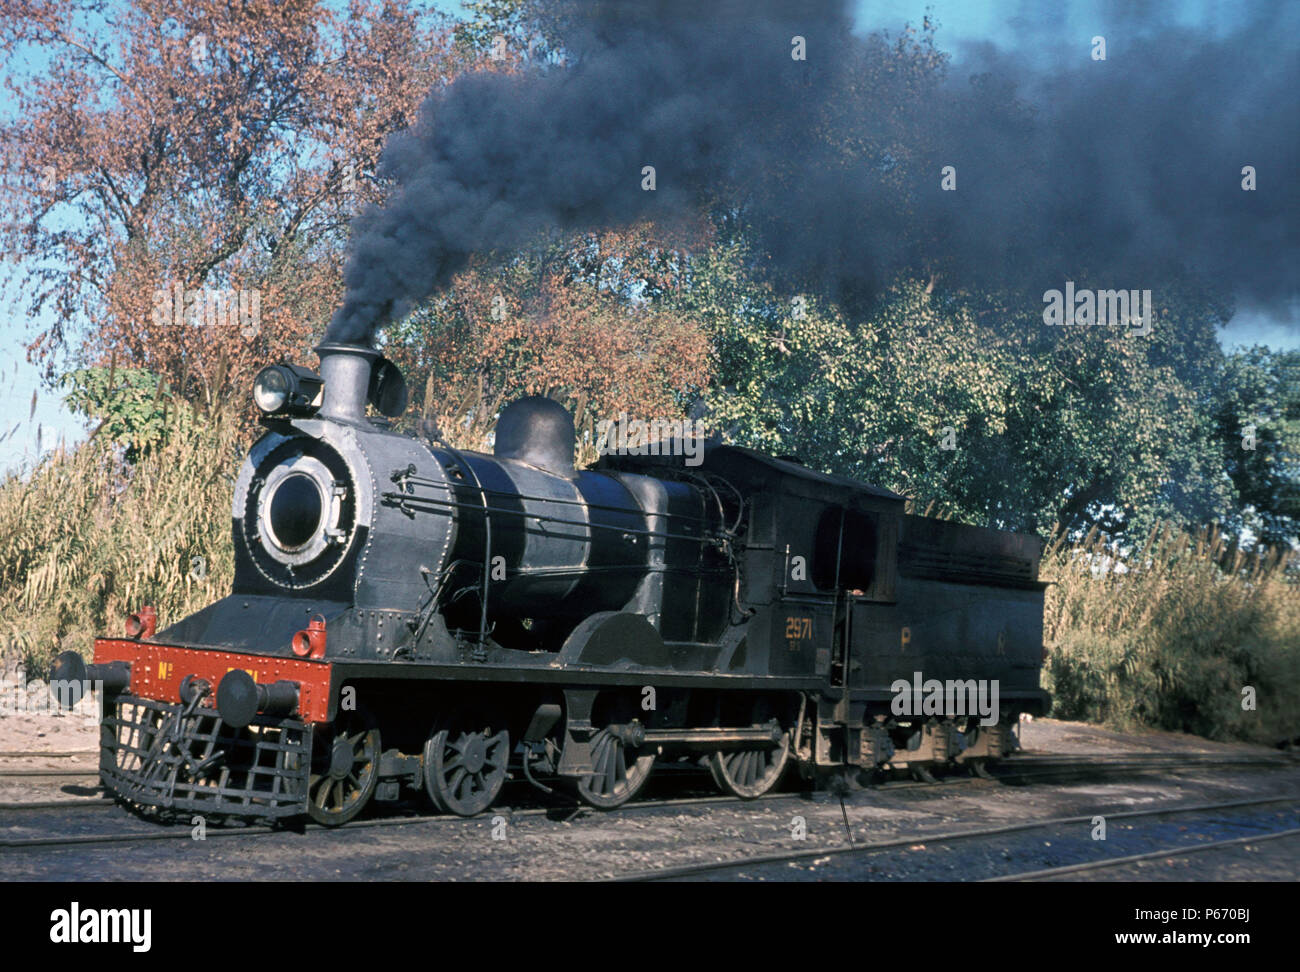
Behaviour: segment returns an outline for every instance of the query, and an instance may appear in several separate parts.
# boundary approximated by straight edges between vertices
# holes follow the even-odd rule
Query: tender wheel
[[[935,777],[931,771],[930,765],[926,763],[915,763],[910,766],[911,775],[915,781],[933,784],[937,784],[940,781]]]
[[[504,730],[494,733],[489,727],[480,731],[440,730],[431,735],[425,746],[424,757],[426,791],[437,809],[463,816],[473,816],[488,808],[500,793],[506,779],[511,749],[508,732]]]
[[[709,769],[717,786],[724,792],[745,799],[754,799],[770,791],[779,781],[788,765],[789,755],[789,734],[785,733],[779,745],[766,749],[714,753],[709,760]]]
[[[591,742],[593,773],[577,780],[578,797],[591,806],[605,810],[616,808],[632,798],[641,790],[649,776],[655,760],[654,753],[642,754],[639,748],[626,746],[620,738],[606,728],[596,733]]]
[[[351,725],[338,728],[333,736],[326,734],[318,735],[313,746],[312,770],[309,776],[307,810],[311,820],[326,826],[337,826],[352,820],[365,807],[377,786],[381,744],[379,730],[357,719]]]

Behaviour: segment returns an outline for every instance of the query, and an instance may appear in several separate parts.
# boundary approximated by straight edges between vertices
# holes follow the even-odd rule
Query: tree
[[[1159,517],[1198,523],[1231,507],[1215,439],[1201,406],[1206,387],[1193,363],[1216,318],[1205,309],[1159,301],[1156,330],[1169,332],[1159,339],[1129,338],[1118,328],[1047,328],[1038,309],[1030,312],[999,295],[948,293],[930,281],[901,279],[857,319],[817,294],[785,295],[758,278],[750,251],[737,242],[700,255],[690,264],[689,285],[668,299],[701,321],[714,345],[716,381],[707,397],[711,421],[739,443],[798,457],[813,467],[858,477],[940,506],[947,514],[969,522],[1049,534],[1055,526],[1140,533]]]
[[[434,419],[456,445],[483,449],[501,406],[517,396],[544,393],[572,409],[582,445],[582,460],[594,460],[594,423],[626,411],[635,418],[679,418],[703,393],[711,376],[708,338],[694,318],[661,299],[679,285],[682,252],[656,244],[664,235],[644,224],[624,231],[547,240],[501,261],[487,254],[454,279],[452,286],[388,332],[385,352],[402,366],[415,391],[414,402],[422,416]]]
[[[0,48],[10,68],[37,64],[6,79],[15,108],[0,130],[10,168],[4,201],[15,217],[0,230],[9,256],[26,262],[31,313],[52,306],[55,322],[28,349],[52,374],[63,351],[72,350],[102,364],[116,351],[119,361],[163,376],[183,395],[215,380],[244,382],[253,366],[284,353],[299,356],[324,323],[339,293],[338,271],[348,217],[358,204],[379,195],[372,168],[386,134],[403,126],[430,85],[454,68],[443,20],[410,12],[391,0],[352,0],[341,13],[316,0],[196,0],[184,5],[148,0],[109,5],[100,0],[14,0],[0,8]],[[246,312],[231,326],[176,326],[168,322],[201,308],[215,290]],[[181,316],[165,304],[178,288],[184,297]]]
[[[1222,462],[1237,496],[1230,520],[1234,526],[1251,530],[1265,544],[1291,544],[1300,539],[1300,351],[1274,352],[1260,346],[1235,352],[1226,358],[1216,381],[1210,415],[1222,453]]]
[[[187,407],[169,410],[175,398],[162,379],[143,369],[121,369],[111,366],[81,369],[65,374],[59,383],[69,389],[66,400],[71,410],[99,422],[94,432],[122,446],[124,463],[133,464],[172,434],[188,435],[191,431],[192,411]]]

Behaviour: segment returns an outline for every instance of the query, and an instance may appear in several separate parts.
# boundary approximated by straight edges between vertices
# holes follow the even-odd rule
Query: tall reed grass
[[[1071,544],[1059,535],[1044,551],[1041,578],[1049,582],[1044,623],[1048,654],[1043,683],[1054,696],[1054,717],[1102,722],[1122,728],[1141,726],[1189,732],[1212,738],[1277,742],[1300,734],[1300,561],[1294,552],[1275,549],[1264,554],[1245,553],[1213,526],[1192,535],[1162,524],[1153,528],[1143,543],[1126,552],[1093,530],[1082,542]]]
[[[17,655],[31,674],[42,670],[56,653],[70,647],[88,652],[96,635],[121,633],[125,615],[147,604],[158,608],[160,627],[228,593],[234,571],[229,517],[241,435],[235,422],[220,415],[198,418],[183,408],[173,410],[165,439],[132,466],[122,462],[122,448],[97,435],[73,451],[56,450],[25,475],[9,475],[0,486],[0,649],[11,660]]]

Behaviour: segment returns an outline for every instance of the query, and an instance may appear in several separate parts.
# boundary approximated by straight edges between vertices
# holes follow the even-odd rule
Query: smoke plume
[[[650,217],[670,221],[705,204],[724,207],[750,224],[776,273],[833,292],[869,296],[899,271],[938,273],[951,286],[1017,288],[1034,302],[1066,280],[1092,280],[1114,288],[1147,288],[1189,270],[1236,299],[1282,314],[1297,295],[1300,147],[1294,101],[1300,78],[1292,11],[1265,3],[1238,30],[1211,31],[1172,26],[1153,13],[1107,15],[1098,29],[1109,49],[1100,61],[1084,37],[1046,68],[1029,50],[974,49],[935,83],[904,67],[893,38],[855,32],[849,3],[808,0],[610,0],[580,5],[581,17],[565,21],[565,62],[514,73],[473,72],[430,94],[412,128],[389,139],[379,173],[393,183],[387,200],[356,217],[345,273],[346,295],[327,332],[328,340],[364,341],[446,284],[473,253],[519,246],[544,229],[599,229]],[[1244,192],[1245,166],[1253,167],[1258,188]],[[655,189],[646,190],[645,166],[654,166]]]

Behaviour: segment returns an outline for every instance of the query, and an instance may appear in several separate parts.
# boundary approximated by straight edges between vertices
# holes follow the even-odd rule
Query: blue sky
[[[1032,52],[1048,69],[1056,58],[1072,57],[1097,34],[1106,35],[1111,51],[1122,50],[1123,38],[1111,31],[1112,22],[1106,12],[1112,5],[1098,0],[1019,0],[862,0],[856,7],[859,28],[897,30],[907,23],[919,24],[928,10],[939,23],[938,44],[953,54],[954,64],[959,70],[965,45],[986,42]],[[62,438],[71,443],[85,436],[83,424],[63,407],[59,396],[41,387],[37,370],[25,362],[24,346],[32,336],[49,325],[49,320],[28,320],[22,301],[0,300],[0,437],[18,427],[0,443],[0,473],[31,464],[40,450],[52,448]],[[1300,332],[1295,325],[1242,310],[1219,336],[1225,347],[1262,343],[1278,348],[1300,348]],[[1218,29],[1232,26],[1246,3],[1222,3],[1215,0],[1168,0],[1159,8],[1186,25],[1202,25]],[[435,0],[433,6],[456,13],[461,7],[455,0]],[[11,110],[6,93],[0,92],[0,114],[7,116]],[[23,269],[6,265],[0,273],[21,275]],[[33,393],[38,401],[30,419]]]

